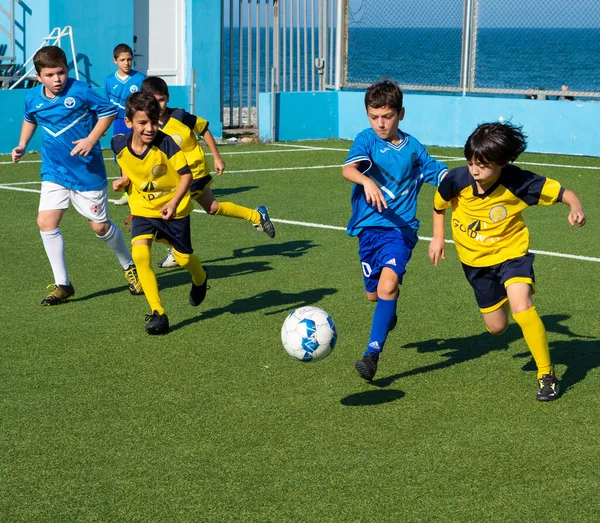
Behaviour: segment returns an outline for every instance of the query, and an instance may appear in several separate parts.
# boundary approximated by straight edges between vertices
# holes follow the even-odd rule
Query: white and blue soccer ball
[[[282,342],[285,349],[292,357],[300,361],[308,362],[323,359],[331,353],[335,346],[337,339],[337,331],[334,321],[328,313],[319,307],[307,306],[298,309],[289,314],[283,324],[281,331]]]

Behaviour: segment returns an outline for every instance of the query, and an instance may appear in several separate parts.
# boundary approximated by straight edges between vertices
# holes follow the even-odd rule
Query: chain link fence
[[[398,82],[404,89],[524,95],[533,98],[557,98],[569,100],[575,97],[600,97],[600,0],[348,0],[347,21],[346,87],[364,87],[385,76]]]

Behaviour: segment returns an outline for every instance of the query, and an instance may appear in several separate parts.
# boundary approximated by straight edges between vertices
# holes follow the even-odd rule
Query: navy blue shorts
[[[151,235],[155,240],[170,244],[175,250],[183,254],[193,254],[193,249],[191,243],[191,238],[190,217],[188,216],[178,219],[166,220],[154,218],[149,218],[137,216],[133,216],[131,223],[131,234],[133,243],[138,237]]]
[[[462,264],[464,272],[474,292],[477,303],[482,313],[491,312],[501,307],[507,300],[506,287],[513,283],[521,282],[530,284],[532,288],[535,281],[533,267],[534,255],[529,253],[521,257],[509,260],[499,264],[488,267],[474,267]]]
[[[382,269],[387,266],[398,275],[400,285],[406,270],[406,266],[410,259],[414,248],[418,240],[418,236],[413,229],[366,228],[359,234],[359,256],[363,274],[366,292],[376,292]]]
[[[205,190],[208,187],[212,184],[213,179],[211,175],[207,175],[193,180],[190,186],[190,194],[193,199],[197,199]]]

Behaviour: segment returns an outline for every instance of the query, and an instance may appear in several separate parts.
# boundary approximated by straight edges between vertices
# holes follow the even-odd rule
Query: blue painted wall
[[[529,137],[528,151],[535,152],[600,156],[600,130],[597,124],[600,117],[600,103],[531,100],[516,98],[471,97],[407,93],[405,97],[406,116],[400,127],[427,145],[462,147],[468,136],[479,123],[486,121],[509,120],[523,126]],[[364,107],[364,92],[323,92],[319,93],[277,93],[277,140],[288,140],[337,138],[352,139],[361,130],[369,126]],[[259,131],[261,140],[270,140],[270,95],[264,94],[260,99]]]
[[[133,35],[134,5],[133,0],[105,0],[101,2],[74,0],[50,0],[50,27],[72,25],[80,79],[95,87],[103,87],[105,78],[116,70],[112,58],[112,50],[116,44],[123,42],[133,46]],[[70,57],[66,41],[62,46]]]

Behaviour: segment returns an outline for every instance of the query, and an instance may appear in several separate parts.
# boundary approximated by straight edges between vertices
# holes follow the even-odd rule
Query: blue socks
[[[366,356],[373,353],[378,356],[383,349],[387,336],[395,322],[396,314],[397,298],[392,300],[386,300],[379,298],[373,315],[371,332],[368,347],[364,354]]]

